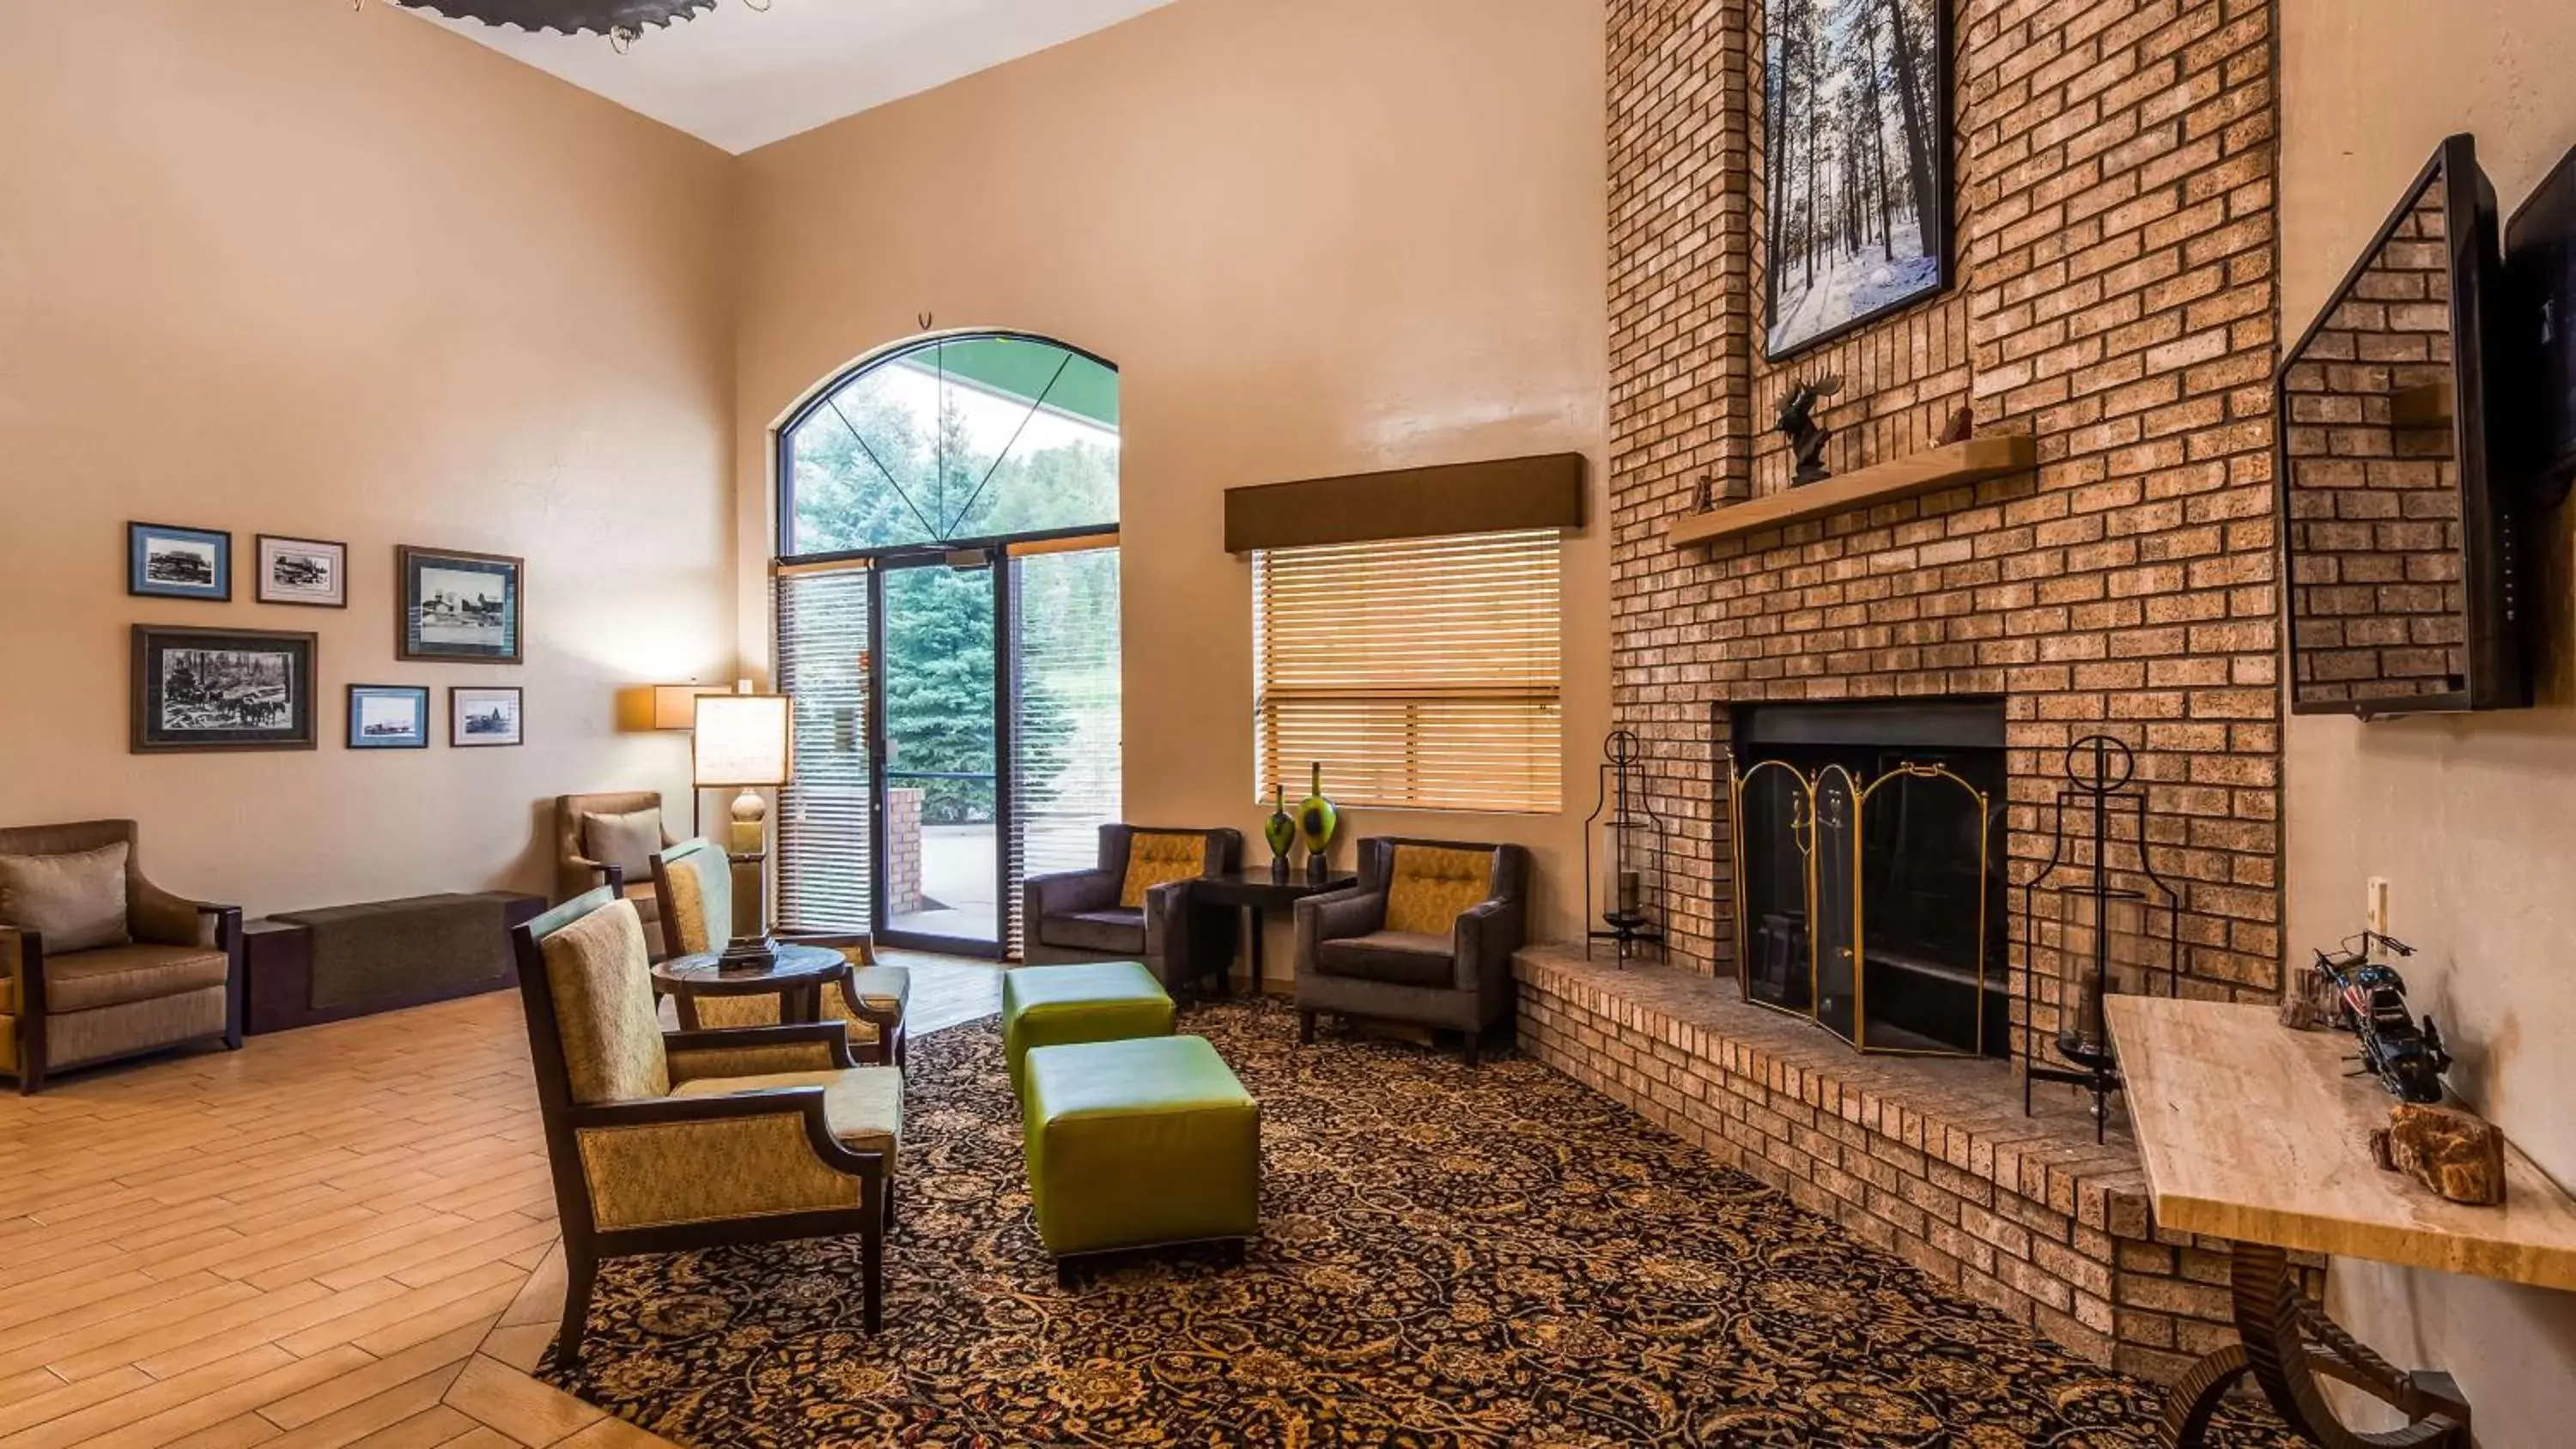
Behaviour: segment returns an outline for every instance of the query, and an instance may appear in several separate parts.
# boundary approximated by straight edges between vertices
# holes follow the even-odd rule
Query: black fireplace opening
[[[2004,702],[1992,696],[1917,700],[1718,705],[1727,745],[1725,803],[1733,808],[1734,882],[1718,905],[1735,919],[1740,979],[1748,1000],[1813,1020],[1865,1052],[2008,1056]]]

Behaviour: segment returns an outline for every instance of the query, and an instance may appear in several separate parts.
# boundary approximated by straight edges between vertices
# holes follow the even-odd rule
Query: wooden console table
[[[2249,1372],[2290,1427],[2328,1449],[2468,1448],[2469,1408],[2447,1372],[2397,1370],[2345,1333],[2300,1293],[2286,1255],[2304,1250],[2564,1290],[2576,1290],[2576,1204],[2518,1151],[2506,1149],[2507,1200],[2501,1207],[2471,1207],[2444,1201],[2405,1176],[2376,1168],[2365,1143],[2367,1131],[2385,1125],[2392,1098],[2371,1079],[2345,1077],[2354,1044],[2348,1035],[2288,1031],[2267,1007],[2117,995],[2105,1004],[2156,1219],[2161,1228],[2230,1240],[2233,1311],[2242,1344],[2205,1358],[2174,1389],[2162,1435],[2168,1446],[2198,1446],[2225,1391]],[[2336,1378],[2394,1406],[2411,1421],[2403,1430],[2368,1434],[2344,1427],[2325,1399],[2320,1378]]]

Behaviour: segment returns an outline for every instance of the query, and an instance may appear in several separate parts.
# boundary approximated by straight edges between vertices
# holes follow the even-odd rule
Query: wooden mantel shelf
[[[1677,519],[1668,528],[1669,545],[1683,547],[2031,470],[2037,462],[2035,439],[2019,434],[1979,438],[1941,446],[1799,488],[1789,489]]]

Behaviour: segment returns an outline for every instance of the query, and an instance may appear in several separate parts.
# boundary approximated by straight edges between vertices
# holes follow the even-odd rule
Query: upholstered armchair
[[[141,873],[135,822],[108,820],[0,830],[0,1072],[15,1076],[22,1095],[38,1093],[50,1072],[203,1041],[238,1050],[242,1043],[241,909],[183,899],[155,886]]]
[[[664,1034],[659,1028],[640,918],[633,905],[603,885],[512,931],[569,1277],[556,1351],[559,1363],[577,1363],[599,1262],[602,1258],[837,1235],[861,1237],[863,1326],[872,1334],[882,1326],[882,1241],[892,1222],[902,1109],[902,1074],[895,1068],[855,1066],[839,1022]]]
[[[565,795],[556,797],[556,881],[554,899],[558,905],[603,884],[634,902],[643,919],[648,949],[655,960],[661,959],[663,936],[657,925],[657,901],[651,878],[651,855],[680,842],[669,830],[660,794],[649,790]]]
[[[1169,829],[1110,824],[1099,827],[1097,863],[1092,869],[1031,877],[1023,885],[1024,960],[1030,964],[1064,964],[1112,960],[1143,961],[1168,989],[1180,990],[1211,974],[1221,977],[1231,968],[1237,924],[1231,912],[1190,908],[1189,882],[1241,869],[1242,833],[1231,828]]]
[[[865,933],[824,933],[782,929],[771,932],[781,942],[837,950],[848,964],[841,975],[822,984],[822,1017],[845,1023],[853,1049],[878,1064],[904,1064],[907,1045],[904,1023],[911,983],[908,968],[877,963],[872,936]],[[672,847],[653,858],[653,877],[667,957],[723,950],[732,936],[732,883],[727,856],[711,841],[701,838]],[[685,1029],[770,1025],[779,1022],[780,1002],[776,996],[679,996],[676,1006]]]
[[[1295,992],[1302,1042],[1311,1043],[1319,1013],[1401,1021],[1464,1033],[1466,1063],[1478,1063],[1484,1033],[1513,1014],[1512,955],[1525,941],[1529,853],[1521,846],[1368,837],[1359,842],[1359,883],[1349,890],[1305,898],[1295,905]]]

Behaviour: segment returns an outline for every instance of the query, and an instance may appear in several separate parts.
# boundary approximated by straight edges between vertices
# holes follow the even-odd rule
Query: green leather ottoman
[[[1259,1108],[1209,1042],[1197,1036],[1160,1036],[1108,1042],[1039,1047],[1028,1054],[1023,1104],[1025,1153],[1037,1229],[1061,1276],[1070,1282],[1072,1256],[1129,1248],[1255,1237],[1259,1232]]]
[[[1015,1093],[1025,1094],[1025,1055],[1034,1047],[1171,1035],[1174,1026],[1175,1006],[1164,988],[1140,962],[1111,962],[1016,968],[1003,974],[1002,1019],[1009,1075]]]

